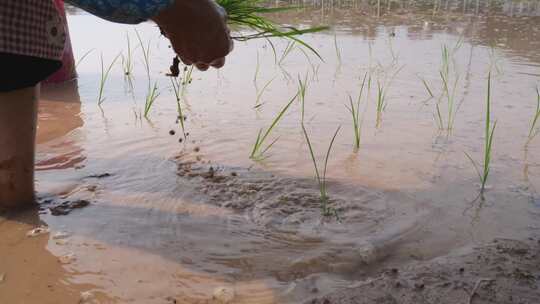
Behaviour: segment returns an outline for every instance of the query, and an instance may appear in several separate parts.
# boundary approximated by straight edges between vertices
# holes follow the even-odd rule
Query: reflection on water
[[[160,303],[175,298],[180,303],[213,303],[224,289],[233,293],[236,303],[297,303],[351,283],[389,265],[430,258],[497,237],[524,238],[538,230],[538,188],[540,184],[540,159],[537,152],[540,140],[532,141],[524,151],[540,68],[540,7],[537,1],[436,1],[292,1],[302,8],[271,16],[279,23],[295,25],[331,24],[334,30],[304,37],[324,57],[323,62],[296,46],[284,56],[287,42],[276,40],[277,59],[266,41],[238,43],[225,68],[219,72],[195,73],[183,100],[188,138],[181,140],[174,95],[165,74],[173,54],[152,24],[136,27],[145,41],[151,41],[151,69],[161,93],[147,120],[141,116],[147,85],[139,49],[135,48],[133,83],[126,82],[120,65],[115,66],[106,87],[103,108],[96,107],[101,52],[108,63],[121,51],[126,54],[126,33],[135,41],[132,27],[107,23],[70,8],[70,25],[76,57],[94,49],[79,66],[79,83],[44,89],[39,115],[37,173],[39,196],[50,204],[88,199],[90,205],[61,217],[45,212],[39,218],[56,231],[70,234],[64,243],[44,236],[36,251],[46,259],[65,256],[76,257],[61,267],[54,265],[54,279],[76,295],[88,289],[105,291],[115,302]],[[269,159],[256,163],[247,158],[259,128],[266,128],[285,104],[297,91],[297,78],[307,79],[305,119],[317,156],[322,158],[335,127],[343,126],[330,157],[328,170],[330,202],[341,218],[320,218],[318,192],[309,155],[299,125],[302,110],[295,102],[270,137],[279,139],[269,151]],[[475,171],[463,151],[481,159],[486,76],[490,68],[493,72],[493,115],[498,121],[491,175],[485,201],[474,200],[478,190]],[[436,116],[437,104],[446,109],[441,78],[443,44],[450,50],[448,79],[455,83],[454,129],[440,131]],[[359,92],[360,81],[367,72],[373,77],[361,103],[362,133],[360,150],[354,151],[351,119],[344,104]],[[5,243],[12,259],[34,240],[22,237],[36,222],[22,224],[15,220],[2,220],[0,230],[7,236],[17,236],[17,241]],[[376,112],[377,89],[384,84],[386,109]],[[8,277],[24,278],[0,260],[0,274],[7,269]],[[36,264],[37,274],[48,273],[48,268]],[[263,106],[253,109],[258,95]],[[432,98],[422,80],[431,88]]]

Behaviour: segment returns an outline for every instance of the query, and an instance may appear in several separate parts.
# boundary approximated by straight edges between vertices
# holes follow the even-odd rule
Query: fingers
[[[209,66],[208,64],[204,63],[198,63],[194,65],[201,71],[205,71],[208,70]]]
[[[225,62],[225,57],[223,57],[218,59],[217,59],[211,62],[210,65],[211,66],[218,69],[224,66]]]

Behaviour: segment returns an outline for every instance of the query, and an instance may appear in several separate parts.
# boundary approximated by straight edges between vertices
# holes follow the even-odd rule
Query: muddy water
[[[130,83],[124,76],[120,62],[115,65],[105,88],[105,100],[101,108],[97,106],[101,52],[106,65],[120,52],[126,53],[126,32],[133,46],[138,45],[133,27],[111,24],[74,10],[68,20],[77,57],[93,50],[78,66],[78,84],[44,88],[39,114],[37,180],[42,210],[1,220],[0,273],[6,276],[0,284],[0,302],[16,303],[43,298],[52,303],[81,296],[90,301],[107,303],[220,303],[232,298],[232,303],[297,303],[351,284],[374,271],[393,265],[433,258],[499,237],[522,239],[539,233],[540,137],[525,145],[536,102],[535,88],[540,78],[540,8],[536,2],[506,2],[496,3],[451,1],[438,3],[390,3],[377,8],[362,2],[311,4],[300,10],[275,16],[274,20],[293,25],[330,24],[334,30],[304,38],[324,57],[324,62],[296,47],[283,57],[287,42],[275,41],[277,59],[266,41],[239,43],[221,71],[195,72],[182,101],[188,135],[181,143],[175,98],[166,75],[172,54],[167,43],[150,23],[136,26],[143,40],[151,45],[151,75],[161,92],[147,119],[141,117],[147,85],[140,47],[133,50],[134,72]],[[270,137],[279,139],[268,151],[265,160],[253,161],[248,158],[259,129],[266,128],[284,105],[297,93],[299,77],[308,81],[304,121],[321,164],[333,132],[341,125],[328,165],[328,193],[339,218],[321,216],[319,194],[308,149],[302,134],[300,102],[295,102]],[[485,200],[478,199],[479,180],[464,151],[479,161],[482,157],[487,73],[492,70],[492,117],[497,119],[492,164]],[[454,92],[453,130],[439,130],[435,104],[440,102],[443,124],[447,125],[447,103],[440,74],[443,44],[451,50],[449,76]],[[357,97],[365,73],[371,74],[371,87],[366,86],[361,104],[362,128],[361,148],[354,150],[351,118],[345,106],[349,96]],[[63,202],[71,203],[86,199],[91,205],[54,217],[47,208]],[[386,107],[378,116],[376,109],[378,83],[386,94]],[[28,238],[25,232],[38,225],[49,225],[50,233]],[[32,276],[26,275],[28,261],[44,261],[32,267]],[[426,81],[435,97],[431,98],[421,79]],[[255,108],[258,95],[261,106]]]

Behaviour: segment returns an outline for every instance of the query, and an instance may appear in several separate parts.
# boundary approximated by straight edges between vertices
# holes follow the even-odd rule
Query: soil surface
[[[361,282],[355,283],[350,287],[333,292],[325,296],[305,302],[307,304],[350,304],[375,303],[382,304],[413,303],[417,304],[428,303],[448,304],[461,303],[475,304],[488,303],[504,303],[527,304],[540,303],[540,240],[531,239],[525,242],[507,239],[496,239],[490,244],[475,248],[465,253],[441,257],[428,261],[415,263],[399,268],[391,268]]]

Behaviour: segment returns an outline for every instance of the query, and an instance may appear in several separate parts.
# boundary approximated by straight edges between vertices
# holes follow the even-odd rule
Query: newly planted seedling
[[[313,163],[315,174],[317,180],[320,193],[320,197],[321,209],[323,216],[337,215],[336,210],[329,206],[329,197],[327,191],[326,175],[328,162],[333,144],[341,127],[342,126],[338,126],[329,144],[327,152],[325,156],[324,164],[322,173],[319,169],[313,148],[306,129],[303,123],[302,128],[309,150],[311,158]]]
[[[540,120],[540,91],[538,87],[536,87],[537,101],[535,112],[532,119],[527,142],[528,144],[540,131],[540,129],[537,128],[537,124]]]
[[[361,137],[361,128],[362,122],[360,118],[360,111],[359,111],[361,100],[367,77],[368,74],[367,71],[363,79],[358,97],[355,103],[352,98],[349,94],[349,106],[345,105],[351,115],[353,123],[353,131],[355,136],[354,141],[354,145],[355,149],[359,149],[360,145]]]
[[[341,49],[340,48],[338,44],[337,37],[336,33],[335,35],[334,33],[334,48],[335,46],[336,56],[338,61],[338,65],[341,65],[342,63]]]
[[[178,120],[181,126],[184,139],[186,136],[184,121],[185,117],[183,111],[183,109],[181,103],[181,99],[180,86],[181,88],[180,80],[176,77],[171,77],[170,80],[172,85],[173,91],[175,95],[177,104]]]
[[[484,152],[482,168],[473,159],[468,153],[465,153],[467,157],[472,163],[480,179],[481,183],[481,187],[480,194],[482,199],[490,171],[490,167],[492,155],[492,149],[494,132],[496,127],[497,121],[495,121],[492,125],[491,120],[491,71],[488,75],[487,93],[486,104],[486,115],[484,135]]]
[[[137,30],[136,31],[137,38],[138,38],[143,55],[143,61],[145,69],[147,76],[147,91],[145,99],[144,112],[144,117],[147,118],[151,108],[160,94],[158,90],[157,81],[152,82],[150,71],[150,47],[151,41],[148,41],[146,48]]]
[[[263,148],[267,139],[271,132],[276,126],[280,121],[288,109],[297,97],[298,92],[285,106],[274,119],[271,124],[266,130],[260,129],[250,155],[250,158],[254,160],[262,160],[265,158],[264,155],[275,143],[279,138],[274,139],[270,144]]]
[[[418,77],[422,82],[426,90],[430,96],[431,99],[432,97],[433,99],[434,95],[431,89],[430,88],[430,87],[425,79],[419,76]]]
[[[301,106],[301,121],[302,125],[304,123],[305,113],[305,99],[307,88],[308,75],[306,72],[305,78],[306,79],[302,80],[299,75],[298,79],[299,85],[298,91],[298,95],[300,100]]]
[[[117,60],[120,56],[120,54],[116,56],[107,68],[105,68],[103,58],[103,54],[100,55],[101,67],[101,74],[99,86],[98,105],[101,105],[104,101],[105,99],[103,95],[105,86],[111,70]]]
[[[265,91],[273,81],[275,78],[275,77],[266,82],[265,84],[259,92],[258,92],[256,97],[255,108],[258,108],[262,106],[262,104],[260,101],[262,96]]]
[[[122,63],[124,74],[128,77],[132,76],[133,70],[132,51],[131,44],[129,36],[126,32],[127,49],[126,53],[127,52],[126,56],[122,55]]]

